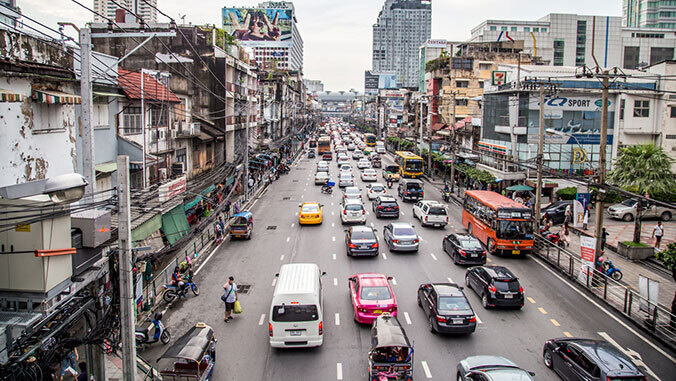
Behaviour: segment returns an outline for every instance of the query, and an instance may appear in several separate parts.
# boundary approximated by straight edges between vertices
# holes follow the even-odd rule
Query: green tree
[[[643,144],[624,147],[619,152],[614,164],[614,168],[608,175],[608,181],[626,190],[643,195],[647,193],[653,198],[660,199],[669,199],[676,188],[676,181],[671,170],[674,159],[661,147],[651,144]],[[634,242],[640,242],[641,220],[639,210],[635,221]]]

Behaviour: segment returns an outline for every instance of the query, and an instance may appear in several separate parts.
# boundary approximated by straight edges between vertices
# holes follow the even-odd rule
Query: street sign
[[[500,86],[505,84],[506,82],[506,71],[493,71],[492,74],[492,85],[496,86]]]
[[[578,279],[581,283],[586,284],[588,278],[589,280],[593,275],[595,253],[596,247],[596,238],[582,235],[580,237],[581,265],[579,276],[578,274]]]

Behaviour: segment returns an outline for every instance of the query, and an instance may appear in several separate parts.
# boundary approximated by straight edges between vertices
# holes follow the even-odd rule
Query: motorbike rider
[[[393,185],[393,182],[391,176],[387,178],[387,185],[389,189],[391,189]]]
[[[323,184],[321,188],[321,191],[325,192],[330,191],[331,187],[327,184],[332,180],[328,179],[327,178],[327,183]]]
[[[184,296],[185,294],[185,282],[181,274],[179,266],[175,266],[174,272],[172,274],[172,285],[178,288],[180,294]]]

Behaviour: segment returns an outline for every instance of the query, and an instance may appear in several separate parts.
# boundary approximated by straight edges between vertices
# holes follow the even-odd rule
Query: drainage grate
[[[268,225],[266,229],[269,230],[276,230],[277,226],[275,225],[270,225],[269,227]]]
[[[252,285],[248,284],[238,284],[237,286],[237,290],[239,294],[248,294],[251,289]]]
[[[283,200],[290,200],[290,197],[283,197],[282,201]]]
[[[293,183],[297,183],[300,181],[298,180],[292,180]]]

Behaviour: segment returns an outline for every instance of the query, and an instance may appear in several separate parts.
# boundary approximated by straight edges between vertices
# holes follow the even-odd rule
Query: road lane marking
[[[335,252],[333,255],[333,260],[337,260],[335,259],[337,258]]]
[[[286,255],[281,255],[280,257],[280,261],[283,261],[285,256]]]
[[[544,308],[540,307],[538,307],[538,310],[543,314],[547,314],[547,312]]]
[[[560,324],[557,320],[553,319],[550,319],[550,321],[554,326],[559,327],[560,325]]]
[[[366,211],[366,215],[369,215],[369,211]]]
[[[277,277],[275,277],[274,279],[273,277],[272,286],[273,287],[275,286],[277,281]]]
[[[487,258],[487,262],[492,262],[492,259],[491,258]]]
[[[387,260],[387,256],[386,253],[382,253],[382,256],[384,260]]]
[[[391,281],[393,285],[397,285],[397,282],[395,277],[392,277]]]
[[[337,363],[337,380],[343,380],[342,363]]]
[[[335,236],[332,236],[332,241],[334,241],[335,243],[336,239]]]
[[[340,315],[339,313],[335,313],[335,325],[338,326],[340,325]]]
[[[527,299],[530,303],[534,304],[537,302],[531,297],[527,297]]]
[[[295,223],[292,223],[291,225],[292,229],[295,225]]]
[[[405,214],[402,210],[400,213],[402,216],[405,215]]]
[[[652,376],[659,381],[660,379],[643,361],[639,353],[629,348],[626,349],[621,346],[611,337],[605,332],[596,332],[608,342],[614,346],[620,351],[631,358],[636,365],[642,367]]]
[[[570,333],[566,331],[564,331],[563,334],[567,337],[572,337],[574,336]]]
[[[290,241],[290,237],[287,237],[286,242],[289,242]]]
[[[477,316],[479,315],[475,313],[475,316],[478,324],[483,324],[483,323],[479,316]]]
[[[372,222],[370,223],[371,227],[374,227],[374,223]]]
[[[298,216],[298,212],[296,212],[295,215]]]
[[[420,236],[418,237],[421,242],[425,240]]]
[[[334,206],[334,202],[333,203],[332,201],[331,206]]]
[[[334,286],[337,286],[338,284],[338,279],[336,278],[334,278],[333,281]]]
[[[409,315],[408,312],[404,312],[404,316],[405,320],[409,326],[410,324],[411,326],[411,320]]]
[[[263,325],[264,320],[266,315],[265,314],[261,314],[261,316],[258,323],[259,326]]]
[[[304,197],[304,195],[301,195],[302,200]]]
[[[533,260],[577,293],[599,309],[622,326],[627,330],[643,341],[672,362],[676,362],[676,358],[668,354],[661,348],[641,335],[635,330],[621,320],[612,313],[600,305],[581,291],[574,287],[567,281],[552,270],[544,263],[541,260],[531,257]]]
[[[430,255],[436,262],[437,258],[433,253],[430,253]]]
[[[306,189],[306,188],[304,188],[303,190],[305,193]],[[307,183],[306,184],[307,186]]]
[[[333,211],[332,210],[331,215],[335,215],[335,212]]]
[[[432,378],[432,376],[426,361],[421,361],[421,364],[423,368],[426,378]]]

